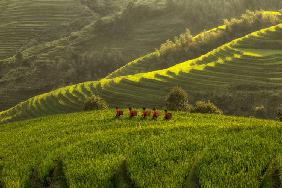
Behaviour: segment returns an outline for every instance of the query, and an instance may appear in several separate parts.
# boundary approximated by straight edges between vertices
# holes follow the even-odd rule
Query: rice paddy
[[[224,45],[196,59],[181,63],[167,69],[151,72],[119,77],[112,79],[103,79],[99,81],[83,83],[63,88],[38,96],[32,98],[6,111],[0,113],[0,122],[6,122],[31,118],[47,115],[80,111],[83,109],[84,101],[90,96],[94,94],[102,97],[112,106],[127,106],[129,105],[137,107],[148,106],[164,106],[164,98],[172,87],[178,85],[189,91],[226,91],[231,86],[235,84],[247,84],[280,92],[282,89],[281,77],[282,79],[282,44],[280,44],[282,29],[282,24],[258,31]]]
[[[266,187],[274,187],[281,184],[281,142],[282,124],[278,122],[236,117],[230,117],[219,115],[205,115],[174,112],[172,121],[165,121],[161,118],[155,121],[149,119],[141,121],[141,118],[129,119],[125,117],[118,119],[113,118],[115,114],[114,110],[106,110],[45,117],[37,119],[2,125],[0,127],[0,185],[8,188],[29,187],[43,187],[56,185],[60,187],[170,187]]]

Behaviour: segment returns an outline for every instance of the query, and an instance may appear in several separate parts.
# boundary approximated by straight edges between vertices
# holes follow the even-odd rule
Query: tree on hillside
[[[267,112],[265,107],[263,106],[265,105],[259,105],[261,106],[257,106],[254,108],[255,116],[255,117],[262,118],[266,118],[267,114],[266,115]]]
[[[189,102],[189,98],[187,92],[183,89],[181,87],[177,86],[177,87],[172,88],[169,93],[167,97],[166,98],[166,106],[168,110],[179,111],[186,111],[190,109]]]
[[[280,121],[282,121],[282,105],[280,105],[277,110],[276,115],[277,115],[277,119]]]
[[[193,107],[193,112],[195,113],[212,114],[223,114],[222,110],[219,109],[215,104],[208,100],[209,101],[205,101],[201,100],[202,101],[197,101],[194,108]]]
[[[104,99],[99,96],[94,95],[90,97],[86,100],[84,107],[85,112],[86,111],[95,110],[103,110],[108,108],[108,104],[107,103]]]

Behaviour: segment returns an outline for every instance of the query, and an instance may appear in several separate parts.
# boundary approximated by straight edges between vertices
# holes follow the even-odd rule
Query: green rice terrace
[[[111,105],[125,106],[130,105],[138,107],[145,106],[164,106],[164,98],[171,87],[178,85],[189,91],[212,91],[223,92],[229,89],[229,87],[235,84],[248,84],[257,86],[266,90],[272,90],[278,92],[282,91],[282,42],[282,24],[264,29],[235,40],[216,49],[196,59],[188,61],[166,69],[152,72],[113,78],[115,79],[104,79],[100,81],[88,82],[63,88],[38,96],[32,98],[6,111],[1,112],[0,117],[1,122],[13,121],[18,120],[53,114],[73,112],[82,110],[85,100],[90,96],[94,94],[101,96]]]
[[[273,121],[217,115],[209,115],[191,114],[183,112],[174,113],[174,118],[170,121],[159,120],[155,121],[149,119],[143,120],[136,118],[131,120],[126,117],[119,119],[114,118],[114,110],[106,110],[45,117],[37,119],[2,125],[0,127],[0,187],[14,188],[27,187],[118,187],[228,187],[281,187],[282,145],[281,141],[282,131],[282,123]]]
[[[163,11],[160,14],[158,9],[164,6],[164,0],[160,1],[156,4],[154,0],[139,1],[134,3],[136,7],[149,4],[155,5],[148,5],[148,10],[156,15],[152,16],[148,19],[141,18],[141,21],[137,21],[133,24],[127,23],[126,30],[129,34],[122,35],[111,32],[107,33],[105,27],[115,27],[114,31],[125,27],[115,23],[127,6],[128,1],[124,0],[80,0],[61,1],[37,0],[10,1],[4,0],[0,3],[0,98],[0,111],[10,108],[20,102],[55,88],[86,81],[100,79],[133,59],[149,52],[165,40],[181,33],[185,28],[187,24],[185,20],[178,14],[173,15],[167,14]],[[99,14],[94,10],[90,10],[82,3],[87,1],[92,2],[99,2],[98,4],[110,3],[114,7],[118,7],[117,10],[110,10],[103,14]],[[75,74],[77,70],[76,64],[80,64],[81,62],[85,65],[79,67],[86,73],[78,78]],[[18,61],[15,55],[20,51],[24,61]],[[76,54],[79,60],[73,61],[73,54]],[[97,26],[98,22],[106,24],[106,26]],[[204,29],[198,27],[195,32]],[[51,70],[46,72],[46,67]],[[138,48],[135,47],[138,42]],[[21,91],[21,95],[17,94]]]
[[[168,62],[171,64],[158,64],[154,61],[157,61],[161,56],[165,56],[168,54],[164,54],[160,52],[161,47],[160,49],[156,50],[156,51],[134,60],[131,62],[109,74],[106,78],[112,78],[140,73],[152,72],[153,71],[166,68],[166,67],[170,67],[168,65],[172,66],[178,63],[181,63],[176,60],[173,62]],[[228,35],[228,30],[230,30],[230,25],[228,25],[224,24],[215,28],[205,31],[202,32],[193,37],[191,40],[193,42],[201,41],[204,37],[206,40],[204,41],[209,41],[202,45],[201,48],[205,48],[207,46],[211,45],[211,43],[217,43],[217,47],[221,45],[217,42],[215,41],[210,41],[207,37],[208,33],[211,37],[213,35],[218,37],[220,33],[224,33]],[[272,25],[269,25],[269,27],[277,24],[281,23],[282,18],[282,14],[280,12],[266,11],[260,11],[256,13],[261,16],[257,19],[261,20],[272,17],[276,20]],[[175,50],[172,52],[176,54],[180,52],[176,50],[177,46],[173,46],[171,50]],[[243,15],[242,14],[241,19],[245,17],[247,15]],[[239,37],[244,36],[243,31],[243,33],[239,35]],[[226,42],[229,42],[233,39],[230,39],[230,41],[226,40]],[[182,46],[181,48],[186,48],[186,46]],[[193,51],[193,49],[189,49],[188,51]],[[255,19],[252,17],[248,19]],[[241,22],[237,20],[237,25],[239,22]],[[184,39],[182,39],[180,37],[179,41]],[[267,26],[260,28],[262,29],[266,27]],[[204,53],[205,52],[200,53],[203,55]],[[236,39],[235,35],[233,38]],[[253,29],[255,30],[253,31],[257,30],[259,29]],[[182,36],[182,38],[186,37]],[[249,33],[244,32],[247,34]],[[252,24],[255,25],[255,23]]]
[[[0,59],[3,59],[12,56],[26,45],[31,42],[33,38],[40,36],[43,32],[51,28],[61,28],[69,24],[75,20],[80,19],[80,21],[86,20],[88,18],[93,17],[90,11],[78,1],[74,0],[61,0],[57,1],[51,0],[1,0],[0,5]]]
[[[95,37],[95,24],[98,19],[103,17],[96,12],[91,10],[85,5],[83,0],[62,0],[58,1],[50,0],[26,0],[22,1],[18,0],[4,0],[0,2],[0,10],[4,10],[0,14],[0,42],[0,60],[5,63],[14,61],[13,57],[18,51],[22,51],[26,59],[36,56],[36,61],[43,63],[53,58],[63,58],[66,48],[71,46],[77,50],[81,50],[80,52],[88,50],[91,51],[99,49],[105,44],[100,45],[100,40]],[[114,0],[111,3],[118,7],[124,8],[128,1]],[[55,36],[57,32],[63,32],[64,27],[70,27],[63,37],[52,37],[53,33]],[[47,41],[35,41],[42,36],[47,34]],[[137,32],[136,40],[142,40],[144,36]],[[136,4],[149,4],[153,1],[147,0],[141,3],[137,1]],[[71,28],[76,24],[82,26],[76,30]],[[164,41],[164,38],[173,36],[174,35],[164,34],[164,37],[160,39]],[[111,14],[105,16],[105,19],[111,17]],[[114,43],[112,48],[120,48],[115,46]],[[103,38],[103,36],[99,36],[98,38]],[[159,44],[159,40],[155,43]],[[106,42],[104,38],[102,41]],[[147,48],[148,46],[143,47]]]

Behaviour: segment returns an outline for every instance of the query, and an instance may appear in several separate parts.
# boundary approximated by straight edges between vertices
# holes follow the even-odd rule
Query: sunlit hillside
[[[107,76],[107,78],[112,78],[116,77],[129,75],[133,74],[149,72],[157,70],[166,68],[178,64],[184,60],[191,59],[195,59],[192,57],[198,57],[218,47],[223,44],[231,41],[239,37],[242,37],[251,32],[271,26],[282,22],[282,15],[280,12],[264,11],[260,11],[256,12],[248,12],[239,18],[229,20],[223,25],[213,29],[199,33],[199,34],[193,37],[189,31],[180,35],[173,40],[175,41],[168,41],[162,44],[161,47],[154,52],[146,55],[135,60],[116,70]]]
[[[72,0],[68,1],[30,0],[2,0],[0,6],[1,29],[0,34],[0,53],[5,55],[0,55],[0,110],[7,109],[33,96],[61,87],[86,81],[98,80],[135,59],[151,52],[166,40],[172,39],[189,28],[193,35],[221,24],[223,19],[230,19],[239,16],[248,10],[279,10],[281,6],[280,0],[270,0],[266,2],[262,0],[231,0],[227,1],[223,0],[208,1],[204,0],[195,1],[191,0],[184,1],[158,0],[135,1],[115,0]],[[184,58],[179,61],[161,61],[167,64],[166,68],[189,59],[193,59],[219,46],[217,45],[190,58],[178,54]],[[132,73],[141,70],[137,67],[134,71],[125,71]],[[149,68],[144,72],[156,70],[157,65],[154,69]],[[232,40],[231,39],[219,44],[221,45]]]
[[[281,42],[282,24],[255,32],[226,44],[196,59],[181,63],[167,69],[151,72],[109,79],[105,79],[98,82],[88,82],[59,89],[30,99],[8,110],[1,113],[0,117],[2,122],[36,117],[51,114],[71,112],[82,110],[85,100],[90,96],[94,94],[99,95],[105,99],[112,107],[116,105],[123,106],[163,106],[165,97],[169,89],[177,85],[182,87],[189,92],[201,91],[202,92],[222,92],[227,91],[232,85],[241,86],[239,85],[259,87],[261,90],[272,91],[279,93],[282,89],[281,76],[282,69],[281,65],[282,44]]]

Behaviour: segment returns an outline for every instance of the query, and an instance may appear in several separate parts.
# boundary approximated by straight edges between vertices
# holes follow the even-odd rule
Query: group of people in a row
[[[157,120],[161,115],[161,113],[155,108],[153,108],[151,112],[151,110],[147,110],[144,106],[141,116],[144,119],[148,119],[146,118],[152,117],[153,120]],[[138,116],[138,111],[136,110],[132,110],[134,109],[130,107],[128,108],[129,112],[129,118],[133,118]],[[119,118],[124,115],[124,112],[118,107],[116,107],[116,118]],[[164,119],[167,120],[171,120],[172,118],[172,113],[170,113],[166,110],[164,110]]]

